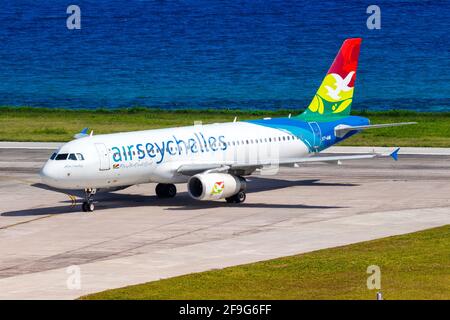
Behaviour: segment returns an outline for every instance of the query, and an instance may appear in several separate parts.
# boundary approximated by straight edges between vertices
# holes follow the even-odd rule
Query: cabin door
[[[101,143],[95,143],[95,145],[99,158],[99,170],[101,171],[110,170],[110,161],[108,149],[106,148],[105,144]]]

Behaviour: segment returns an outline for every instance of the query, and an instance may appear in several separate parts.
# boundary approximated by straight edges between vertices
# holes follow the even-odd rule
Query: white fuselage
[[[190,178],[177,172],[181,165],[245,163],[261,163],[267,160],[274,161],[290,158],[308,156],[309,150],[302,140],[282,130],[246,122],[225,123],[141,131],[89,136],[74,140],[63,145],[57,152],[56,159],[49,159],[41,171],[41,177],[46,184],[56,188],[69,189],[104,188],[112,188],[151,182],[166,183],[184,183]]]

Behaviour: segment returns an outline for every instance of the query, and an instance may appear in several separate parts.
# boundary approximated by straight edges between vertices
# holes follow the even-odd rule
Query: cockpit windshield
[[[57,155],[55,159],[56,160],[66,160],[68,156],[68,154],[66,153],[61,153]]]
[[[85,159],[82,153],[69,153],[71,154],[65,153],[59,153],[59,154],[56,152],[51,155],[50,160],[57,160],[57,161],[61,160],[65,160],[82,161]]]

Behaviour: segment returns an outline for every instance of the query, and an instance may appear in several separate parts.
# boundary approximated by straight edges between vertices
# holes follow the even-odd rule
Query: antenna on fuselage
[[[288,118],[291,118],[291,113],[289,113]]]
[[[91,130],[90,135],[91,138],[93,136],[93,132],[95,131]]]
[[[236,122],[237,120],[237,116],[235,116],[233,122]]]

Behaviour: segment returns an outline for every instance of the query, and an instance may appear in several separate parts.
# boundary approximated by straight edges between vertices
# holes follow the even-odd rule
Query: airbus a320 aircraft
[[[345,40],[327,74],[309,106],[302,114],[292,117],[256,120],[152,130],[99,135],[88,134],[86,129],[76,135],[76,139],[65,144],[50,157],[40,172],[44,184],[59,189],[84,190],[85,198],[82,207],[83,211],[94,211],[93,197],[97,190],[118,190],[132,185],[155,182],[157,197],[174,197],[177,191],[175,184],[186,183],[189,195],[196,200],[215,200],[224,199],[230,203],[242,203],[246,197],[246,181],[244,177],[256,171],[286,165],[294,166],[306,162],[328,162],[389,156],[397,159],[398,148],[390,154],[373,154],[338,156],[313,156],[321,151],[365,129],[412,124],[408,123],[381,124],[371,125],[366,117],[350,116],[361,38],[354,38]]]

